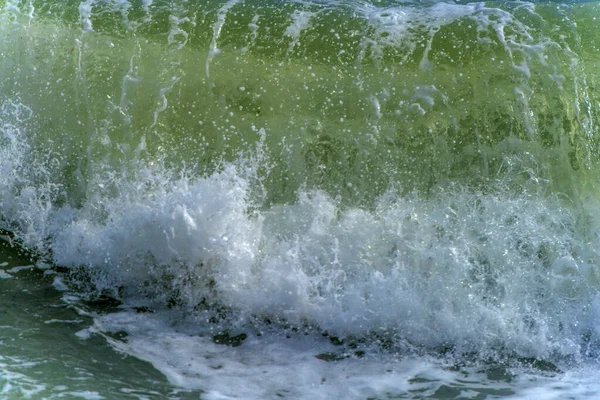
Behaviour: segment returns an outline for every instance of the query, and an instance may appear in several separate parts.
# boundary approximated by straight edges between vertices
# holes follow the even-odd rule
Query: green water
[[[28,256],[2,242],[0,251],[2,278],[0,282],[0,397],[7,400],[12,399],[98,398],[197,399],[200,394],[174,387],[167,382],[164,376],[147,363],[114,350],[102,336],[94,335],[84,340],[75,336],[78,332],[93,325],[93,316],[110,310],[110,304],[77,302],[72,295],[70,301],[64,301],[65,293],[57,290],[52,284],[57,275],[34,268]]]
[[[291,202],[299,186],[319,187],[343,198],[345,203],[368,205],[392,185],[406,192],[457,183],[489,187],[488,181],[507,181],[509,185],[527,186],[530,178],[549,181],[549,192],[578,193],[582,186],[595,186],[597,164],[597,54],[596,3],[569,6],[553,4],[487,3],[497,11],[484,25],[468,15],[446,19],[426,16],[428,9],[413,8],[418,22],[399,33],[358,17],[352,6],[308,6],[265,2],[232,4],[224,15],[219,1],[187,4],[154,2],[146,13],[140,3],[95,3],[90,21],[94,31],[82,32],[78,3],[31,2],[36,18],[4,13],[2,53],[12,55],[0,70],[2,94],[28,105],[36,115],[25,125],[44,149],[38,156],[69,191],[67,202],[76,202],[96,192],[99,170],[124,168],[136,158],[156,159],[180,169],[183,163],[194,173],[210,172],[219,161],[236,159],[241,151],[253,150],[264,128],[269,171],[265,189],[270,202]],[[295,38],[288,22],[310,13],[310,23]],[[502,30],[504,44],[496,30]]]

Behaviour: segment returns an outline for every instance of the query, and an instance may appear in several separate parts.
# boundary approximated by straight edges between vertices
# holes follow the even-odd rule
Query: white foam
[[[119,287],[127,299],[145,295],[158,302],[176,301],[189,311],[202,302],[215,303],[230,308],[242,325],[260,315],[298,325],[313,324],[338,335],[367,335],[374,332],[432,349],[453,342],[459,351],[485,354],[491,348],[507,347],[524,356],[547,358],[558,354],[579,357],[582,352],[581,336],[597,340],[598,331],[590,304],[596,301],[598,282],[594,261],[598,256],[595,236],[577,225],[571,211],[557,199],[499,192],[485,195],[458,187],[426,198],[415,195],[399,197],[391,189],[372,210],[343,207],[321,191],[301,191],[296,204],[276,205],[262,211],[252,211],[250,176],[262,156],[257,156],[255,161],[223,166],[221,171],[205,177],[174,176],[156,162],[149,166],[139,162],[136,173],[113,182],[119,190],[115,197],[106,196],[101,188],[89,192],[90,200],[79,209],[53,206],[43,199],[45,185],[16,192],[10,187],[12,176],[4,177],[3,211],[14,217],[25,245],[40,249],[49,246],[55,264],[71,267],[87,266],[99,288],[116,294]],[[435,88],[425,88],[416,93],[425,104]],[[58,290],[69,290],[58,276],[53,283]],[[0,162],[2,167],[18,158],[19,151]]]
[[[0,270],[0,279],[9,279],[13,278],[13,276],[9,274],[2,270]]]
[[[87,400],[101,400],[106,399],[105,397],[100,395],[98,392],[92,391],[66,391],[57,395],[57,398],[67,398],[71,397],[84,399]]]
[[[18,273],[21,271],[26,270],[30,270],[34,268],[34,266],[32,265],[29,265],[25,266],[17,266],[12,268],[7,271],[10,273]]]
[[[0,388],[0,395],[6,398],[34,399],[47,388],[46,386],[27,376],[18,371],[33,365],[17,358],[0,356],[0,382],[2,385]]]
[[[248,337],[240,347],[230,347],[213,343],[210,336],[195,335],[181,326],[174,326],[165,315],[149,314],[119,313],[96,318],[95,325],[99,332],[126,330],[129,334],[125,343],[107,337],[110,343],[119,350],[150,362],[166,376],[172,384],[192,390],[202,390],[204,399],[270,399],[280,396],[301,399],[363,398],[391,391],[405,392],[409,385],[408,379],[430,369],[430,375],[443,380],[444,373],[439,367],[431,371],[435,364],[425,359],[399,362],[392,357],[372,359],[347,359],[334,362],[327,362],[315,357],[321,353],[338,351],[336,347],[315,336],[297,337],[286,339],[279,336]]]
[[[586,400],[584,399],[600,398],[600,386],[598,384],[600,377],[597,364],[589,363],[569,370],[559,375],[547,375],[528,373],[523,373],[515,374],[515,380],[513,384],[515,392],[511,397],[513,399],[533,399],[556,400],[567,398]]]
[[[429,68],[428,55],[434,35],[441,27],[462,18],[469,17],[476,13],[480,6],[473,4],[462,5],[440,2],[428,7],[415,7],[411,5],[387,7],[383,8],[373,4],[365,3],[357,7],[357,11],[362,12],[369,24],[375,28],[378,35],[373,39],[366,39],[362,42],[363,52],[370,48],[371,55],[379,59],[383,54],[381,47],[393,47],[397,49],[403,49],[407,57],[413,52],[421,39],[422,32],[425,31],[427,39],[426,48],[420,64],[422,68]]]
[[[150,362],[167,377],[172,384],[190,390],[202,390],[204,399],[274,399],[282,396],[299,399],[308,399],[402,397],[415,393],[424,398],[433,398],[446,391],[455,398],[470,398],[484,395],[515,399],[558,399],[566,397],[580,400],[592,398],[599,393],[600,387],[594,378],[598,375],[597,366],[586,364],[563,373],[538,371],[519,367],[506,368],[502,371],[503,366],[491,366],[489,371],[479,366],[464,366],[457,371],[453,361],[423,356],[407,356],[397,357],[393,354],[376,351],[357,358],[351,349],[334,346],[319,334],[295,335],[288,338],[271,332],[258,337],[250,333],[238,348],[215,344],[208,329],[199,329],[193,324],[174,320],[172,313],[141,314],[130,312],[124,312],[96,317],[92,332],[103,335],[107,332],[128,331],[127,341],[119,341],[105,334],[107,341],[118,350]],[[339,358],[335,361],[325,361],[321,357],[327,354]],[[493,368],[498,368],[498,376],[494,376]]]
[[[91,20],[93,5],[97,2],[94,0],[86,0],[80,4],[79,8],[80,18],[81,23],[83,32],[89,32],[94,30],[93,25]]]
[[[400,196],[392,188],[371,208],[349,208],[320,190],[300,190],[297,202],[260,209],[252,200],[253,176],[244,169],[263,167],[248,161],[225,165],[211,176],[175,175],[160,164],[132,160],[132,171],[113,181],[116,194],[100,185],[89,185],[86,201],[76,209],[52,201],[62,189],[41,163],[33,173],[27,170],[29,149],[21,125],[32,117],[32,109],[15,99],[3,102],[0,111],[0,204],[2,228],[12,229],[23,246],[39,251],[61,267],[88,267],[98,288],[123,296],[128,305],[143,299],[153,304],[179,303],[186,322],[173,321],[177,312],[149,314],[119,313],[96,318],[94,326],[76,333],[82,339],[105,332],[124,330],[130,334],[126,343],[105,336],[117,348],[152,362],[176,385],[205,391],[206,398],[266,398],[280,392],[296,398],[366,397],[390,391],[407,391],[407,379],[432,368],[439,382],[446,382],[445,371],[434,361],[394,361],[395,353],[382,350],[373,338],[383,338],[399,348],[435,350],[450,344],[457,355],[472,353],[483,359],[505,348],[521,357],[581,361],[600,339],[597,259],[599,221],[594,216],[598,207],[592,200],[581,209],[573,209],[558,199],[534,193],[516,193],[498,188],[486,194],[456,186],[424,196]],[[465,17],[475,22],[482,41],[493,35],[512,57],[517,51],[525,61],[513,65],[526,79],[530,77],[529,62],[542,56],[546,44],[534,42],[527,29],[506,12],[479,4],[437,4],[426,8],[365,6],[367,20],[385,36],[364,39],[363,45],[379,55],[385,45],[415,49],[414,32],[426,31],[425,50],[419,67],[431,68],[428,55],[434,35],[444,25]],[[224,329],[253,332],[268,317],[276,328],[311,326],[311,335],[286,339],[274,333],[248,337],[242,346],[233,349],[213,343],[210,337]],[[336,335],[365,338],[369,352],[383,351],[373,359],[350,358],[327,364],[314,355],[341,351],[317,335],[324,330]],[[448,99],[434,85],[416,87],[410,106],[422,115]],[[239,1],[227,1],[218,12],[206,62],[207,78],[227,15]],[[312,13],[296,11],[286,33],[294,45],[311,22]],[[169,41],[178,51],[189,39],[180,26],[191,23],[187,17],[172,17]],[[228,315],[219,325],[210,324],[195,307],[207,303],[225,308]],[[84,32],[93,30],[91,15],[94,1],[85,1],[79,7]],[[528,88],[522,85],[513,89],[523,114],[529,113]],[[176,77],[160,90],[162,101],[154,116],[167,109],[166,94],[178,82]],[[376,117],[383,117],[379,97],[369,97]],[[539,388],[527,387],[522,396],[545,396]],[[55,289],[69,291],[59,276],[54,281]],[[258,18],[252,18],[251,34],[256,38]],[[89,182],[106,182],[99,171]],[[510,24],[516,34],[507,36],[504,28]],[[591,385],[580,392],[594,394],[597,390]],[[0,270],[0,278],[12,276]],[[94,392],[71,395],[95,396]],[[247,386],[236,385],[241,378]],[[524,10],[535,10],[525,3]]]
[[[67,320],[55,319],[52,319],[44,321],[44,324],[61,324],[80,323],[84,321],[79,319],[73,320]]]
[[[61,277],[55,277],[52,284],[55,289],[59,291],[68,291],[69,289],[67,285],[66,285]]]
[[[523,11],[533,16],[537,15],[535,4],[526,2],[512,4],[510,11],[480,3],[459,4],[443,2],[436,2],[419,7],[410,4],[384,7],[368,3],[357,5],[356,10],[362,13],[367,21],[375,29],[375,35],[366,37],[362,39],[360,60],[367,58],[381,60],[387,48],[393,48],[396,53],[404,54],[403,62],[408,60],[410,56],[418,52],[419,46],[425,47],[419,63],[420,69],[432,69],[436,67],[429,59],[433,41],[441,28],[457,21],[464,21],[477,32],[477,42],[482,46],[495,42],[499,43],[509,56],[513,69],[519,72],[527,79],[531,78],[530,66],[534,61],[547,66],[546,55],[548,49],[558,47],[569,47],[561,42],[555,43],[547,38],[536,40],[531,34],[531,28],[514,16],[518,12]],[[565,15],[563,21],[569,21]]]
[[[266,315],[300,325],[307,321],[338,335],[364,335],[374,331],[433,348],[444,343],[455,343],[459,349],[485,353],[491,347],[508,346],[523,355],[543,358],[558,354],[578,356],[582,350],[575,339],[587,332],[596,338],[593,312],[585,306],[596,298],[597,278],[592,260],[596,255],[596,247],[577,227],[570,212],[556,199],[529,198],[506,194],[484,195],[458,189],[426,199],[417,196],[397,197],[390,191],[374,210],[340,209],[336,202],[320,191],[300,193],[298,203],[249,214],[249,183],[233,165],[206,178],[170,178],[158,169],[141,170],[139,179],[121,185],[118,197],[103,200],[105,219],[95,220],[85,210],[53,236],[52,249],[56,264],[75,267],[83,264],[97,272],[97,284],[105,290],[122,286],[130,296],[144,294],[163,302],[174,294],[185,307],[192,308],[206,299],[232,308],[241,321],[250,321],[254,315]]]
[[[292,22],[285,30],[285,35],[292,39],[287,52],[291,52],[297,46],[301,45],[300,41],[300,36],[302,32],[310,26],[310,21],[314,14],[312,12],[296,10],[291,14]]]

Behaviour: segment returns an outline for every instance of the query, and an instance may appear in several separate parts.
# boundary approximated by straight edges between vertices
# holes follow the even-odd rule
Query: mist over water
[[[579,397],[598,392],[577,375],[582,369],[595,376],[599,339],[598,118],[599,9],[597,3],[294,2],[40,1],[0,1],[0,236],[30,256],[32,265],[59,275],[53,286],[66,292],[62,301],[93,321],[70,335],[79,343],[100,338],[117,350],[150,362],[166,375],[172,385],[211,398],[270,398],[276,396],[300,398],[419,396],[527,396],[534,388],[530,379],[564,384],[565,391]],[[21,271],[7,268],[0,278],[13,279]],[[474,377],[469,384],[461,383],[455,372]],[[541,390],[543,399],[565,394]]]

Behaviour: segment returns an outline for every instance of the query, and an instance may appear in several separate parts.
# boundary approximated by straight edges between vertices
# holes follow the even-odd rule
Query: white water
[[[201,391],[206,398],[337,398],[392,397],[417,389],[416,396],[474,397],[479,393],[516,398],[589,398],[598,394],[596,361],[600,329],[597,319],[600,309],[598,262],[599,235],[598,204],[594,198],[570,199],[561,195],[546,195],[544,182],[529,170],[531,183],[519,193],[496,180],[485,191],[456,185],[434,189],[432,193],[400,195],[401,190],[389,189],[372,207],[354,208],[316,189],[301,189],[291,204],[262,205],[259,170],[268,169],[261,147],[232,163],[224,163],[214,174],[174,173],[160,160],[132,159],[130,169],[116,171],[104,164],[89,176],[84,200],[78,208],[61,201],[65,188],[54,180],[57,170],[51,160],[36,160],[21,124],[32,117],[32,109],[14,99],[3,103],[0,112],[0,227],[12,231],[22,246],[39,252],[56,266],[88,268],[96,291],[123,298],[123,312],[93,316],[94,326],[78,331],[77,340],[88,340],[98,334],[120,351],[150,362],[178,387]],[[476,5],[437,5],[424,12],[409,8],[364,7],[365,18],[383,34],[381,42],[361,42],[376,60],[383,46],[417,46],[409,31],[423,23],[428,34],[420,69],[430,69],[428,55],[433,37],[441,26],[468,16],[480,26],[482,39],[497,38],[510,56],[523,61],[512,66],[529,80],[529,62],[557,43],[538,43],[528,36],[528,28],[503,11]],[[557,373],[510,365],[500,379],[485,370],[491,365],[525,358],[552,362],[564,372]],[[295,12],[285,34],[291,40],[289,52],[302,44],[302,32],[312,26],[313,13]],[[218,41],[229,10],[238,3],[231,0],[217,15],[206,61],[206,74],[220,51]],[[431,108],[437,95],[445,105],[448,98],[434,86],[416,86],[414,100]],[[248,335],[238,348],[215,343],[214,337],[227,332]],[[526,84],[514,89],[516,101],[528,116],[530,89]],[[91,1],[80,6],[84,31],[92,32]],[[168,106],[165,95],[174,85],[160,91],[164,106],[154,113],[154,125]],[[376,119],[382,118],[383,100],[370,96]],[[31,379],[9,371],[5,380],[16,382]],[[173,40],[183,19],[171,19]],[[156,313],[135,313],[133,306],[151,307]],[[109,333],[127,332],[126,340],[115,340]],[[67,292],[68,288],[59,277],[53,286]],[[64,302],[77,305],[78,299],[70,292]],[[533,123],[525,116],[525,126],[534,136]],[[0,272],[0,278],[10,278],[19,271]],[[504,37],[509,21],[516,34]],[[345,340],[344,345],[334,347],[334,336]],[[96,392],[69,394],[94,398]],[[44,385],[27,381],[37,391]],[[174,49],[189,43],[186,36]]]
[[[344,208],[320,191],[299,192],[297,203],[257,210],[250,199],[251,170],[253,161],[240,162],[241,167],[225,166],[222,171],[206,177],[173,176],[157,164],[140,167],[135,175],[100,184],[100,176],[94,180],[99,186],[80,209],[54,206],[48,202],[48,185],[27,186],[27,177],[5,174],[2,207],[5,217],[27,247],[51,251],[53,263],[64,266],[90,268],[99,290],[115,291],[124,287],[125,300],[138,301],[142,295],[161,303],[174,296],[182,307],[190,310],[202,301],[231,308],[231,327],[245,330],[252,319],[266,317],[298,326],[306,324],[339,336],[363,336],[375,333],[390,338],[398,348],[423,347],[434,350],[451,343],[458,354],[474,352],[483,358],[507,348],[526,358],[585,360],[589,346],[598,340],[596,317],[598,311],[597,237],[598,223],[592,217],[595,204],[587,204],[590,210],[566,208],[570,201],[530,194],[517,195],[499,190],[487,195],[455,186],[424,199],[418,195],[399,197],[390,190],[372,210]],[[11,150],[1,161],[4,170],[26,158],[24,146],[13,131]],[[108,186],[119,189],[114,196],[105,195]]]
[[[595,204],[587,204],[590,210],[566,208],[570,202],[553,197],[509,194],[500,190],[487,195],[455,186],[424,199],[417,195],[398,197],[390,190],[372,210],[345,208],[320,191],[299,192],[297,203],[257,210],[250,197],[250,185],[252,161],[246,161],[243,168],[230,165],[208,177],[173,176],[156,163],[152,166],[139,165],[137,174],[102,182],[102,175],[93,180],[99,189],[88,189],[88,198],[81,208],[57,207],[50,202],[51,184],[30,187],[26,177],[9,174],[4,179],[2,206],[8,229],[13,227],[25,246],[43,251],[51,250],[53,264],[70,267],[87,266],[92,272],[98,289],[116,293],[117,288],[124,288],[125,299],[146,296],[160,302],[174,296],[183,307],[191,309],[203,301],[228,307],[243,325],[257,316],[267,316],[296,325],[308,324],[341,336],[376,333],[432,349],[452,343],[459,353],[473,351],[482,356],[506,346],[525,357],[585,356],[583,336],[588,344],[597,341],[595,317],[598,311],[597,234],[600,224],[592,217]],[[1,161],[3,170],[26,157],[20,150],[28,147],[12,143],[10,153]],[[110,188],[118,189],[113,197],[106,194]]]
[[[101,332],[128,331],[126,342],[106,338],[116,349],[148,361],[165,374],[171,383],[180,387],[203,391],[202,399],[272,399],[286,397],[298,399],[367,398],[393,398],[405,396],[412,398],[477,398],[481,396],[516,399],[590,399],[600,395],[600,388],[597,383],[598,371],[596,363],[586,363],[557,374],[518,367],[501,368],[476,364],[463,366],[457,372],[454,358],[443,359],[427,356],[407,356],[378,351],[359,358],[353,350],[344,352],[317,335],[286,337],[282,334],[250,335],[239,348],[215,344],[211,339],[210,332],[198,330],[198,323],[174,321],[172,315],[124,312],[97,318],[94,326],[80,334],[84,337]],[[340,357],[333,363],[314,357],[320,354],[334,354]]]
[[[448,380],[457,383],[455,373],[444,372],[444,363],[509,356],[529,357],[583,369],[597,353],[599,307],[597,263],[598,222],[592,217],[596,206],[588,202],[587,209],[572,208],[568,199],[498,191],[485,194],[455,186],[425,198],[415,195],[400,197],[389,191],[373,209],[345,208],[320,191],[302,191],[294,204],[257,209],[251,200],[252,168],[259,168],[260,155],[206,177],[174,176],[156,162],[151,166],[140,163],[136,174],[103,182],[100,175],[94,181],[99,187],[80,209],[48,205],[46,186],[27,187],[27,176],[4,175],[2,205],[5,218],[27,247],[51,251],[53,263],[67,267],[88,266],[99,291],[122,294],[127,305],[149,305],[157,308],[176,297],[178,309],[154,314],[119,313],[95,318],[95,326],[79,334],[84,339],[95,333],[124,331],[129,334],[126,343],[106,337],[116,348],[152,363],[177,386],[205,390],[208,398],[269,398],[280,392],[295,398],[365,397],[388,391],[404,392],[409,378],[433,370],[431,390],[435,392]],[[5,124],[12,150],[0,161],[2,169],[19,168],[28,148],[21,140],[18,131]],[[224,331],[249,335],[241,347],[235,349],[213,343],[212,336]],[[320,335],[324,331],[339,337],[367,339],[357,347],[365,356],[345,347],[337,348]],[[572,372],[559,378],[565,387],[582,385],[583,377]],[[524,380],[514,395],[525,396],[536,391],[537,384]],[[449,346],[447,358],[413,358]],[[216,324],[209,321],[218,306],[226,306],[228,315]],[[314,356],[329,352],[342,360],[328,363]],[[104,194],[108,187],[119,188],[113,197]],[[192,310],[203,302],[214,308]],[[593,385],[580,390],[584,393],[597,390]],[[307,333],[291,333],[289,325]],[[554,398],[551,391],[540,398]],[[274,321],[265,326],[264,317]]]

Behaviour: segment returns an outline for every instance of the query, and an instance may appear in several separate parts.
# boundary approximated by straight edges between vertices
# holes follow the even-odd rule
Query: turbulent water
[[[600,81],[600,3],[419,1],[165,0],[0,0],[0,397],[5,399],[114,398],[291,399],[490,398],[584,399],[600,396]]]

